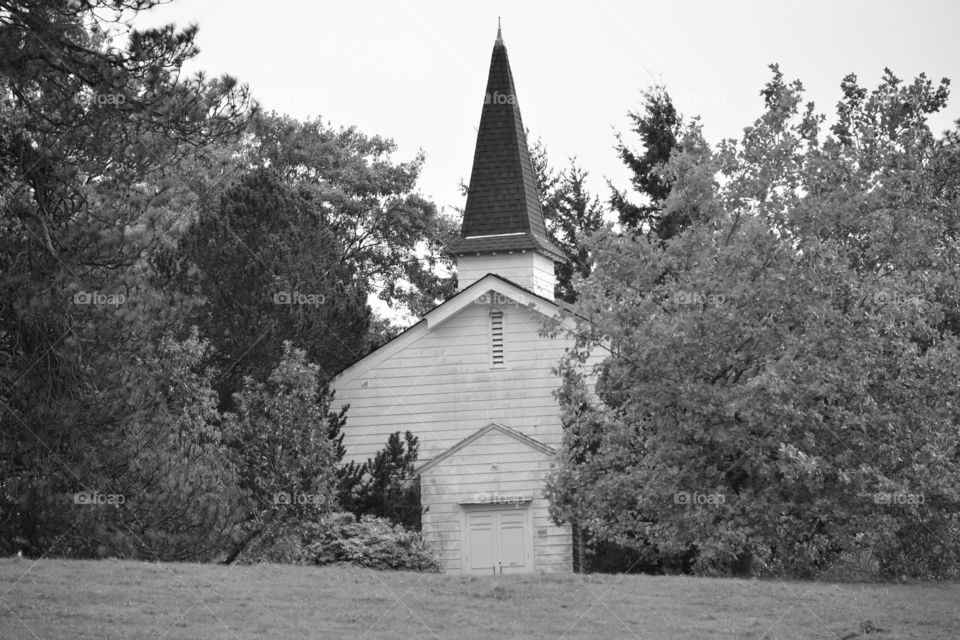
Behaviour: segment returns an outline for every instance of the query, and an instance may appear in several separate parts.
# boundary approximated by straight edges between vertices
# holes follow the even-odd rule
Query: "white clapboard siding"
[[[458,285],[463,289],[490,273],[495,273],[540,295],[552,297],[555,281],[554,265],[551,259],[533,252],[510,252],[491,255],[471,256],[459,256],[457,262]]]
[[[560,379],[550,370],[558,364],[569,342],[565,339],[542,338],[538,335],[544,316],[532,310],[514,305],[496,305],[503,313],[504,366],[494,367],[491,359],[489,315],[492,305],[471,304],[398,352],[339,384],[335,381],[335,406],[350,405],[344,430],[347,460],[361,462],[374,455],[392,432],[410,430],[420,438],[420,461],[427,461],[490,422],[498,422],[554,447],[559,447],[562,438],[557,405],[553,393],[560,385]]]
[[[529,509],[534,571],[572,571],[572,535],[570,526],[553,524],[543,492],[545,479],[562,444],[562,430],[555,393],[562,381],[553,372],[571,342],[568,337],[546,338],[539,335],[547,315],[557,312],[555,305],[495,278],[477,273],[478,283],[435,310],[407,332],[352,366],[334,381],[334,409],[349,404],[344,432],[345,461],[363,462],[381,450],[390,434],[409,430],[419,437],[424,536],[447,572],[460,572],[464,516],[479,494],[519,495],[531,498],[520,508]],[[492,309],[502,311],[502,342],[494,336],[498,323],[491,320]],[[494,353],[502,353],[502,362],[495,361]]]
[[[425,468],[421,476],[421,499],[428,510],[423,517],[423,532],[426,540],[436,552],[446,573],[458,573],[461,568],[461,503],[481,504],[499,498],[523,500],[518,506],[505,503],[502,508],[532,509],[533,529],[546,528],[546,537],[535,537],[535,530],[527,533],[534,538],[534,571],[572,571],[572,546],[570,526],[556,526],[550,521],[543,492],[545,478],[554,464],[554,455],[517,439],[498,428],[488,427],[486,431],[465,445]]]

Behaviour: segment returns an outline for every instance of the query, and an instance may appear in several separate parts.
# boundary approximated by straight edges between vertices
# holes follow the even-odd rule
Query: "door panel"
[[[500,557],[505,573],[509,567],[514,570],[518,568],[523,569],[526,563],[526,536],[530,534],[526,524],[523,512],[505,512],[500,514]]]
[[[532,550],[533,533],[531,527],[531,513],[529,508],[498,509],[465,507],[465,538],[462,542],[464,551],[463,572],[482,575],[518,573],[528,573],[533,571]]]
[[[492,572],[491,568],[496,564],[495,555],[494,519],[492,513],[467,513],[468,546],[471,572]]]

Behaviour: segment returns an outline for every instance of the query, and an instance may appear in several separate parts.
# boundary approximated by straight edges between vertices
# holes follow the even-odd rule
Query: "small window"
[[[492,310],[490,314],[491,330],[491,348],[492,366],[496,367],[500,367],[504,366],[503,334],[503,310]]]

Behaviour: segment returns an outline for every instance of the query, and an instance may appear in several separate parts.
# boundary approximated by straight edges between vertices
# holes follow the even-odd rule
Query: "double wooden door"
[[[496,508],[482,507],[466,508],[462,561],[463,573],[483,575],[498,575],[522,573],[529,573],[533,571],[533,534],[531,523],[531,509],[527,506],[519,506],[514,508]]]

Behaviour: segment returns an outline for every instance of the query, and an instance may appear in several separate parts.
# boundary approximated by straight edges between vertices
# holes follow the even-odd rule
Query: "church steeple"
[[[448,248],[457,258],[459,283],[461,290],[488,272],[496,273],[540,294],[553,298],[553,262],[564,259],[563,253],[551,243],[547,235],[513,79],[499,24],[493,49],[460,238]]]

